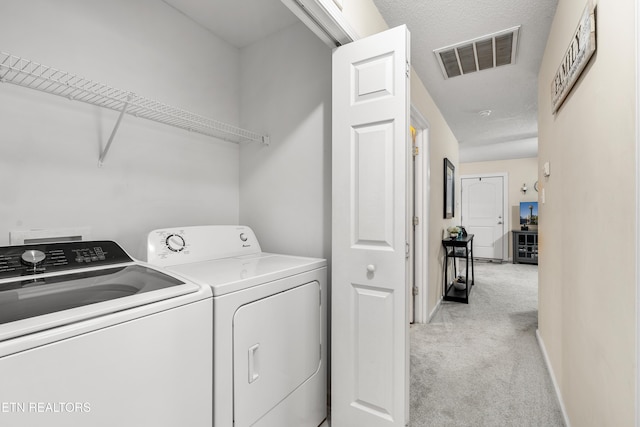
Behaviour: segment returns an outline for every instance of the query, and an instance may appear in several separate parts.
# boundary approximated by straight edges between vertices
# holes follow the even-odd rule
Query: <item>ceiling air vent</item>
[[[445,78],[450,78],[478,71],[515,63],[517,44],[520,26],[519,26],[461,43],[434,50],[436,56],[443,72]]]

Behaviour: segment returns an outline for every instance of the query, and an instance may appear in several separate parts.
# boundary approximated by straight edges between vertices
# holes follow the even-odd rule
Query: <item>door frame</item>
[[[414,257],[414,284],[417,288],[418,295],[414,300],[414,323],[428,323],[429,319],[428,303],[429,293],[429,231],[430,213],[429,215],[430,199],[430,141],[429,136],[430,124],[424,116],[414,105],[410,103],[410,122],[416,130],[416,146],[420,152],[416,159],[413,174],[415,183],[414,192],[415,196],[412,201],[414,208],[414,215],[418,218],[419,224],[414,230],[414,247],[413,251]]]
[[[338,46],[357,40],[361,38],[345,18],[340,7],[332,0],[281,0],[282,3],[293,13],[315,34],[328,46],[333,49]]]
[[[410,107],[410,119],[417,131],[416,145],[421,144],[419,150],[426,155],[421,156],[422,160],[416,164],[417,173],[416,180],[427,183],[424,187],[426,197],[421,201],[414,201],[420,204],[423,214],[420,220],[424,226],[419,234],[414,236],[414,254],[422,253],[420,259],[417,255],[414,259],[414,269],[418,290],[417,303],[414,308],[414,323],[428,323],[429,319],[428,305],[429,291],[428,281],[429,273],[429,227],[430,167],[429,156],[430,152],[429,135],[430,124],[421,112],[411,102]],[[351,41],[359,40],[361,36],[353,29],[343,16],[342,12],[332,0],[281,0],[289,9],[323,41],[332,48]]]
[[[636,50],[635,54],[636,60],[635,66],[636,78],[636,115],[635,119],[636,141],[636,160],[635,170],[636,204],[635,208],[636,212],[636,238],[635,247],[636,259],[635,264],[636,298],[636,331],[635,336],[638,337],[640,333],[640,6],[636,3],[635,30]],[[635,390],[636,394],[635,411],[635,426],[640,427],[640,369],[636,369],[636,375]],[[636,366],[640,366],[640,340],[636,338]]]
[[[503,177],[503,220],[503,254],[502,261],[509,261],[511,258],[508,250],[509,244],[509,232],[512,228],[511,217],[509,213],[508,172],[499,172],[495,173],[469,174],[460,176],[460,187],[462,190],[462,180],[465,179],[484,178],[491,177]],[[461,196],[461,216],[462,214],[462,198]]]

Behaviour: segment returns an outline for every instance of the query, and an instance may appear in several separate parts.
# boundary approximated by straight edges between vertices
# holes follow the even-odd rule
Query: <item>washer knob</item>
[[[39,250],[27,250],[22,254],[21,259],[23,263],[29,266],[33,266],[34,267],[42,262],[46,258],[46,254]]]
[[[168,236],[165,241],[168,248],[170,250],[174,252],[179,252],[185,249],[186,244],[184,239],[182,236],[175,234],[171,234],[173,235]]]

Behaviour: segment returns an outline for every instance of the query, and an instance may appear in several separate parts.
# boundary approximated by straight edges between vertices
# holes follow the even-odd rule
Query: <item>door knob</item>
[[[376,272],[375,271],[375,267],[376,269],[375,265],[371,264],[370,263],[367,267],[367,271],[370,273]]]
[[[498,224],[503,224],[503,222],[502,221],[498,221],[497,225]]]

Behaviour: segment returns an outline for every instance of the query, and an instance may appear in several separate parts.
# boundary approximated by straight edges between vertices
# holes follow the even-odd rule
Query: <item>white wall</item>
[[[257,129],[268,128],[271,139],[270,147],[246,145],[241,148],[240,185],[240,222],[253,227],[264,251],[330,258],[331,189],[331,50],[301,22],[241,50],[241,106],[243,126]]]
[[[97,166],[100,149],[106,142],[117,117],[117,113],[7,84],[0,85],[0,118],[2,125],[0,136],[0,245],[8,244],[8,231],[17,229],[54,228],[89,225],[93,228],[93,238],[115,239],[135,256],[143,257],[143,236],[151,228],[209,223],[238,223],[239,212],[239,146],[129,116],[125,117],[103,168]],[[239,124],[239,52],[161,2],[150,0],[56,0],[3,0],[0,4],[0,50],[20,56],[223,121]]]
[[[460,146],[459,155],[461,163],[484,162],[498,160],[504,160],[528,158],[537,158],[538,144],[538,137],[491,144],[473,145],[464,144]]]

